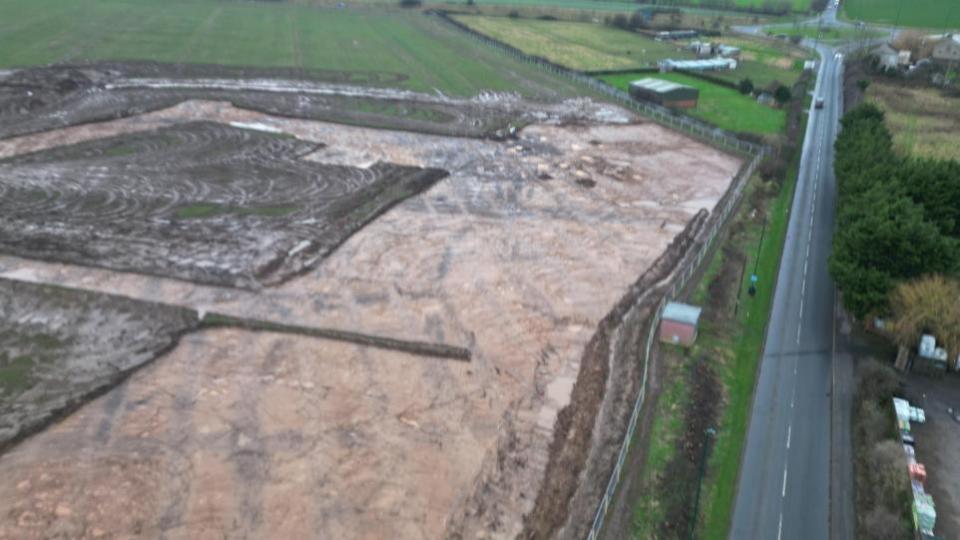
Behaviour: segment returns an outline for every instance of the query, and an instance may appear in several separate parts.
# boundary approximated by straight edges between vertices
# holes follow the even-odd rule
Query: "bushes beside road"
[[[859,531],[858,538],[873,539],[910,539],[912,529],[909,511],[911,503],[911,490],[908,478],[905,454],[898,439],[891,400],[899,386],[897,375],[887,366],[871,360],[861,366],[854,406],[854,429],[853,436],[856,477],[856,501]]]

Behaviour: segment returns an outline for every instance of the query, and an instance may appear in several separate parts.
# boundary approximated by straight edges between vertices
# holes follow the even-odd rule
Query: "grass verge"
[[[701,334],[698,345],[725,359],[719,375],[724,391],[725,401],[718,428],[718,433],[703,488],[701,539],[723,539],[727,537],[733,508],[758,367],[773,298],[776,278],[779,268],[799,166],[800,152],[797,152],[780,192],[771,202],[766,227],[754,220],[747,224],[739,248],[747,257],[748,265],[752,263],[759,277],[756,296],[750,297],[748,291],[751,269],[747,268],[739,285],[739,306],[732,327],[719,332],[707,327]]]
[[[704,307],[697,344],[688,349],[665,346],[661,349],[662,390],[655,403],[646,459],[641,470],[642,495],[631,503],[631,539],[686,537],[696,486],[696,473],[703,436],[703,425],[691,430],[691,415],[713,414],[717,431],[701,498],[698,538],[726,538],[739,469],[739,461],[748,423],[751,400],[764,332],[773,297],[773,277],[777,273],[796,176],[795,166],[787,180],[774,195],[775,185],[753,178],[744,196],[744,201],[710,258],[703,275],[690,294],[690,302]],[[720,386],[719,397],[713,403],[697,403],[691,397],[693,389],[704,384],[703,362],[709,362],[709,384]],[[750,297],[746,291],[754,266],[763,280],[755,297]]]

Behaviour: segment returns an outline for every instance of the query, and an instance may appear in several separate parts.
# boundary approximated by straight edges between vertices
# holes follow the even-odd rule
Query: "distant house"
[[[634,99],[653,102],[659,105],[671,108],[694,108],[697,104],[699,93],[697,88],[665,80],[653,78],[646,78],[633,81],[629,84],[629,93]]]
[[[670,302],[665,307],[661,316],[660,331],[660,338],[662,342],[687,346],[693,345],[697,336],[698,324],[702,309],[696,306],[674,302]]]
[[[898,51],[898,55],[897,62],[898,66],[907,66],[910,64],[912,52],[906,49]]]
[[[699,57],[702,56],[709,56],[713,54],[713,45],[709,42],[694,41],[690,43],[690,48],[693,53]]]
[[[946,62],[960,61],[960,34],[948,34],[941,39],[935,44],[933,49],[932,58],[937,61]]]
[[[656,34],[655,39],[660,41],[667,40],[674,40],[695,38],[698,36],[698,32],[694,30],[675,30],[673,31],[661,31]]]
[[[873,50],[873,54],[878,60],[879,66],[886,69],[896,69],[899,61],[899,51],[895,49],[887,43],[884,43]]]
[[[769,106],[774,106],[776,102],[773,94],[765,91],[761,91],[757,97],[757,102],[762,105]]]
[[[740,48],[732,46],[720,44],[716,48],[716,53],[725,58],[739,58],[741,53]]]

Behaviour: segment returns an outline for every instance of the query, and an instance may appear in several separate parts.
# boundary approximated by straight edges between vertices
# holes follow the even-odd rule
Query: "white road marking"
[[[792,430],[792,425],[788,425],[788,431],[786,443],[786,448],[789,449],[790,447],[791,438]]]
[[[782,498],[785,497],[785,494],[787,482],[788,469],[786,465],[785,465],[783,477],[782,490]]]
[[[802,329],[803,303],[805,295],[805,290],[806,278],[808,270],[810,249],[812,244],[812,235],[814,230],[816,214],[816,205],[823,151],[824,146],[823,141],[826,134],[826,126],[825,122],[821,128],[821,135],[817,145],[817,165],[814,170],[812,178],[813,184],[813,193],[810,208],[810,222],[808,230],[808,236],[804,260],[804,267],[801,288],[801,298],[798,317],[799,319],[797,330],[796,342],[799,346],[801,339]]]
[[[782,530],[782,511],[780,514],[778,527],[778,531],[777,540],[781,540]]]

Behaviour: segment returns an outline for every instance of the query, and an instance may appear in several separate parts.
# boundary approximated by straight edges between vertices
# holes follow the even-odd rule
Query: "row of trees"
[[[767,0],[760,6],[753,5],[745,6],[740,5],[736,0],[701,0],[697,1],[691,0],[644,0],[637,3],[646,3],[665,6],[694,6],[704,8],[708,8],[743,11],[754,13],[758,13],[778,15],[786,15],[790,13],[792,8],[792,3],[786,0]]]
[[[885,126],[883,112],[871,104],[864,104],[849,112],[842,120],[842,133],[837,139],[835,169],[838,182],[839,202],[833,254],[830,261],[830,270],[843,294],[844,304],[859,319],[871,314],[888,314],[890,293],[897,284],[927,274],[956,274],[960,255],[960,162],[900,157],[894,153],[891,135]]]
[[[636,10],[628,16],[622,13],[607,17],[604,22],[608,25],[617,28],[630,31],[634,31],[650,27],[650,24],[658,14],[669,14],[671,25],[678,25],[682,23],[683,19],[683,14],[679,9],[673,8],[644,8]]]

